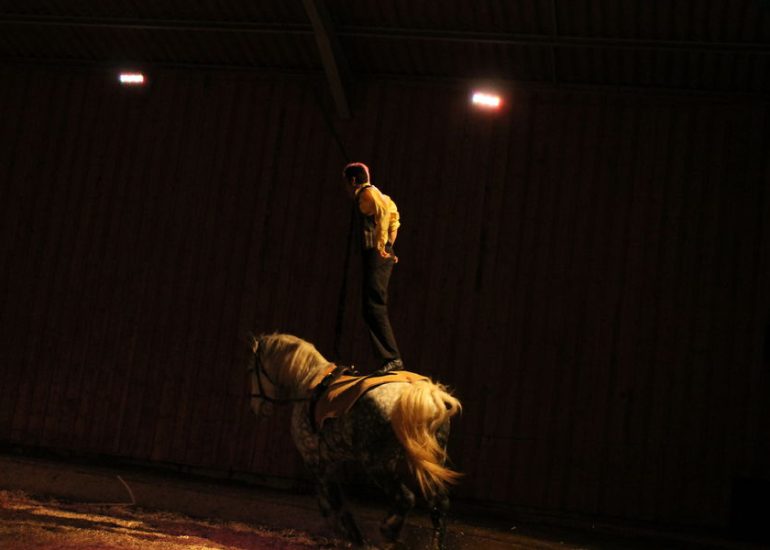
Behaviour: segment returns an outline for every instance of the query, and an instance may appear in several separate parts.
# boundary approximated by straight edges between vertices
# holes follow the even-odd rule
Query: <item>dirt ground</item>
[[[79,550],[132,549],[260,549],[345,548],[346,544],[336,538],[321,518],[314,495],[276,489],[262,488],[134,469],[127,469],[0,455],[0,550],[55,549]],[[448,531],[451,550],[534,548],[539,546],[514,542],[507,530],[493,530],[452,522]],[[425,512],[417,511],[409,517],[402,538],[406,548],[425,548],[431,533],[430,521]],[[378,505],[350,501],[366,537],[376,543],[379,539],[378,526],[384,512]]]
[[[105,506],[34,499],[21,492],[0,491],[0,548],[16,550],[99,550],[140,549],[144,550],[273,549],[300,550],[298,549],[334,547],[330,541],[291,529],[270,531],[237,522],[197,520],[170,512],[155,512],[125,505]]]
[[[149,510],[130,504],[103,504],[62,501],[51,498],[32,497],[20,491],[0,491],[0,550],[115,550],[130,549],[153,550],[239,550],[276,549],[295,550],[311,548],[350,548],[347,543],[333,537],[296,529],[275,529],[237,521],[198,519],[172,512]],[[555,548],[550,542],[520,537],[516,541],[487,536],[480,530],[466,533],[461,529],[454,529],[449,534],[451,548],[461,550],[516,548]],[[420,549],[426,547],[429,536],[428,526],[410,525],[404,530],[404,548]],[[588,548],[583,546],[560,544],[558,548]],[[302,517],[296,517],[297,522],[302,524]]]
[[[0,550],[116,550],[120,549],[179,550],[225,549],[230,550],[272,549],[343,548],[348,546],[335,538],[321,519],[313,495],[275,489],[259,488],[146,471],[87,465],[0,455]],[[447,543],[449,550],[483,550],[524,549],[547,550],[609,549],[614,550],[667,549],[686,550],[707,549],[754,550],[762,546],[725,540],[700,534],[676,534],[625,528],[540,525],[523,518],[516,522],[473,516],[462,517],[456,509],[449,519]],[[421,550],[427,546],[432,528],[426,513],[417,511],[409,517],[402,538],[405,549]],[[377,526],[384,512],[374,503],[350,502],[362,528],[372,542],[378,540]]]
[[[181,514],[148,510],[129,504],[103,504],[68,502],[52,499],[34,498],[20,491],[0,490],[0,548],[10,550],[119,550],[130,549],[153,550],[240,550],[274,549],[295,550],[313,548],[348,548],[342,541],[295,529],[271,529],[235,521],[195,519]],[[570,548],[722,548],[709,542],[701,545],[694,541],[653,540],[632,542],[628,539],[599,537],[591,541],[567,541],[527,535],[511,536],[507,541],[502,538],[487,538],[479,531],[466,533],[461,529],[455,529],[450,538],[450,547],[469,550],[497,548],[552,550]],[[404,548],[423,548],[423,543],[413,538]]]

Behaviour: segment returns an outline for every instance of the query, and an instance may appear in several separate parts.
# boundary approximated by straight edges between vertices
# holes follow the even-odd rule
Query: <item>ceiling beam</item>
[[[345,82],[349,80],[348,76],[349,72],[347,62],[340,45],[331,20],[323,0],[303,0],[303,4],[314,31],[316,41],[326,76],[335,105],[338,116],[344,119],[349,119],[351,115]]]
[[[26,15],[0,14],[0,24],[5,24],[23,26],[54,26],[111,29],[146,30],[177,31],[208,32],[256,33],[261,34],[297,34],[306,35],[314,32],[309,24],[293,23],[251,22],[204,20],[106,17],[63,16],[55,15]]]
[[[667,51],[735,53],[766,55],[770,55],[770,43],[752,42],[712,42],[683,40],[610,38],[582,36],[535,34],[526,34],[456,31],[421,29],[413,29],[366,27],[351,28],[341,27],[337,33],[341,36],[371,39],[375,38],[397,40],[416,40],[446,42],[475,43],[566,48],[586,48]]]
[[[551,0],[551,26],[552,24],[551,35],[554,43],[558,40],[559,34],[558,16],[557,5],[557,0]],[[550,49],[551,77],[554,85],[558,85],[557,55],[555,46],[551,46]]]
[[[737,42],[593,37],[564,35],[499,33],[380,27],[340,27],[333,33],[335,37],[374,38],[393,40],[415,40],[466,43],[487,43],[491,44],[567,48],[585,48],[693,52],[716,52],[724,54],[739,54],[770,55],[770,44],[759,42]],[[267,33],[305,35],[314,34],[314,28],[310,25],[299,23],[287,23],[214,21],[89,17],[73,16],[0,14],[0,25],[27,26],[54,26],[114,29],[136,29],[205,32]]]

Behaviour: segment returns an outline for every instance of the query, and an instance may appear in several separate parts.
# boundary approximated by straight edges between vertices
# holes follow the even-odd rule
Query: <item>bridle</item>
[[[252,399],[257,398],[270,403],[279,404],[295,403],[296,402],[309,401],[310,397],[290,398],[275,398],[268,395],[265,391],[262,382],[262,375],[276,388],[278,388],[277,384],[271,379],[262,363],[261,351],[263,347],[262,342],[262,337],[257,342],[257,348],[254,354],[254,364],[246,370],[251,373],[256,377],[258,389],[258,393],[250,393]]]

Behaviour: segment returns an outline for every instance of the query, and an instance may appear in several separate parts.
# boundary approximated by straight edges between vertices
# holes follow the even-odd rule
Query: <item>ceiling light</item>
[[[501,97],[498,95],[486,92],[480,92],[478,91],[473,93],[472,99],[472,103],[480,108],[495,109],[500,108],[502,101]]]
[[[121,84],[131,86],[139,86],[144,85],[145,81],[145,77],[143,73],[139,72],[121,72],[119,75],[119,80]]]

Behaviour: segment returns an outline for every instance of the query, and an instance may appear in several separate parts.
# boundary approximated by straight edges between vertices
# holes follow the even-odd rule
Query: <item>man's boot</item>
[[[374,375],[383,375],[391,371],[404,370],[404,366],[402,360],[399,358],[390,361],[384,364],[381,368],[377,370],[372,373]]]

